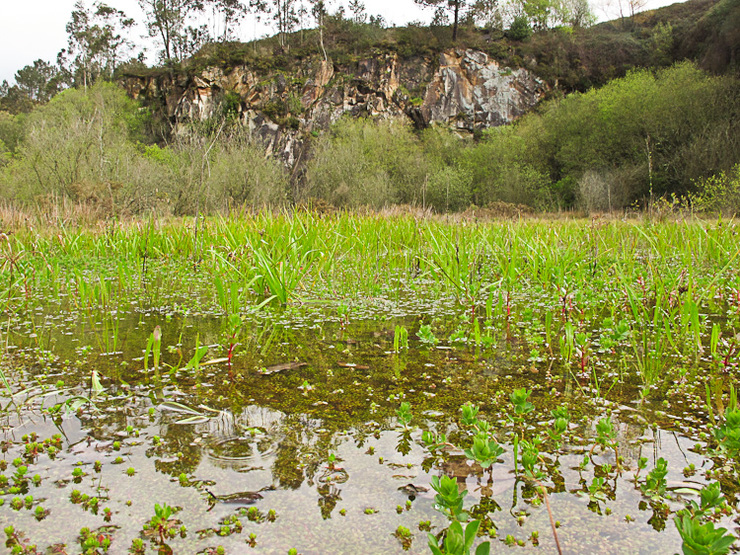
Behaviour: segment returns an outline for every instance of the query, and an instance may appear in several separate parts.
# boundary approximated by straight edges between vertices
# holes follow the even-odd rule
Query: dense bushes
[[[464,142],[447,130],[434,128],[417,135],[404,123],[390,120],[377,122],[346,118],[334,125],[332,132],[322,136],[319,140],[308,168],[303,196],[321,198],[337,206],[346,207],[370,206],[376,208],[391,204],[413,204],[432,207],[439,211],[452,211],[466,209],[471,201],[471,174],[463,167],[462,156],[465,146]]]
[[[545,106],[542,115],[527,116],[517,127],[517,132],[530,147],[530,162],[549,177],[549,181],[563,185],[557,193],[563,202],[577,197],[585,175],[595,172],[610,182],[616,208],[636,200],[669,194],[683,195],[692,190],[692,183],[720,171],[727,170],[740,159],[740,97],[735,79],[708,76],[688,62],[654,73],[647,70],[633,72],[621,79],[614,80],[604,87],[584,94],[574,94],[559,102]]]
[[[487,130],[473,141],[443,127],[416,131],[404,121],[343,118],[318,137],[303,137],[309,144],[305,165],[289,173],[279,161],[266,157],[264,149],[250,138],[246,127],[227,122],[180,130],[166,147],[142,143],[147,113],[112,84],[97,84],[86,93],[70,89],[28,115],[14,116],[0,113],[0,196],[26,201],[55,197],[96,204],[108,212],[138,212],[155,206],[179,214],[226,209],[234,205],[262,206],[321,199],[337,207],[381,207],[391,204],[411,204],[446,212],[503,202],[542,210],[579,207],[594,211],[613,210],[671,195],[687,196],[704,208],[727,210],[736,205],[737,165],[740,161],[740,88],[734,78],[708,76],[688,62],[657,72],[638,70],[597,90],[548,102],[513,125]]]
[[[98,83],[87,91],[72,89],[58,95],[49,103],[33,111],[24,123],[25,135],[12,150],[7,148],[7,135],[17,134],[17,128],[0,118],[0,142],[6,145],[5,153],[0,149],[0,196],[22,201],[39,201],[50,198],[64,198],[97,205],[106,213],[135,213],[155,206],[179,214],[192,213],[198,210],[215,210],[246,203],[254,206],[283,203],[287,188],[287,172],[278,162],[265,157],[264,150],[250,141],[244,129],[237,126],[221,131],[217,136],[184,130],[166,147],[141,144],[140,130],[147,115],[116,86],[108,83]]]
[[[733,78],[708,76],[688,62],[661,71],[638,70],[597,90],[549,102],[514,125],[486,130],[478,142],[462,140],[449,131],[431,128],[417,135],[401,125],[389,122],[343,121],[320,140],[308,172],[308,194],[342,206],[370,205],[377,207],[389,203],[417,203],[443,211],[462,210],[472,203],[481,206],[500,201],[543,209],[581,207],[591,210],[621,209],[631,204],[673,194],[681,196],[697,191],[697,183],[711,183],[705,180],[718,172],[727,171],[740,160],[740,90]]]

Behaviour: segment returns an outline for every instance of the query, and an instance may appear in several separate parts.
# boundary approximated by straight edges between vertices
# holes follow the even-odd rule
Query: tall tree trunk
[[[455,42],[457,38],[458,24],[459,14],[460,0],[454,0],[454,19],[453,30],[452,41]]]

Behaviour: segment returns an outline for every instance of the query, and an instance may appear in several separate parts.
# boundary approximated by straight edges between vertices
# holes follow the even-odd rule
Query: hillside
[[[264,141],[271,152],[278,154],[290,167],[302,157],[303,137],[322,131],[345,114],[355,117],[406,118],[419,129],[440,122],[462,132],[477,133],[486,128],[509,123],[537,105],[540,100],[601,86],[635,68],[664,68],[678,61],[691,60],[710,72],[735,74],[739,71],[740,27],[740,0],[692,0],[587,28],[559,28],[535,33],[524,40],[511,40],[504,31],[462,26],[456,43],[452,43],[450,27],[412,26],[387,29],[338,17],[327,18],[323,35],[325,58],[315,29],[293,33],[283,48],[276,37],[249,43],[211,43],[181,66],[156,68],[124,67],[117,74],[131,97],[143,100],[161,124],[154,133],[164,135],[181,124],[212,121],[227,114],[238,119]]]
[[[738,79],[738,0],[695,0],[589,28],[558,28],[515,41],[500,31],[462,26],[454,45],[449,28],[414,26],[387,29],[371,25],[359,25],[340,17],[329,18],[324,28],[324,55],[315,29],[291,35],[282,48],[275,37],[252,43],[211,44],[182,64],[154,68],[127,66],[116,74],[117,85],[100,80],[91,87],[70,88],[26,114],[0,114],[0,199],[38,203],[63,198],[94,205],[105,214],[139,213],[151,209],[180,214],[318,202],[348,209],[406,204],[443,212],[464,211],[474,206],[525,205],[537,211],[579,207],[594,211],[653,206],[659,199],[705,209],[740,210],[740,87]]]
[[[451,48],[480,50],[506,66],[525,67],[552,86],[567,92],[597,87],[633,68],[666,66],[678,61],[693,60],[704,70],[719,74],[740,72],[740,0],[690,0],[585,28],[562,27],[534,33],[524,40],[512,40],[504,30],[484,29],[463,25],[454,43],[450,27],[418,26],[383,28],[370,24],[357,24],[345,18],[333,16],[327,17],[323,37],[327,56],[334,64],[345,66],[366,57],[396,54],[402,61],[417,58],[434,58]],[[220,43],[208,45],[176,71],[193,74],[207,67],[217,67],[225,71],[243,64],[263,76],[275,71],[294,73],[312,56],[323,57],[316,29],[289,34],[286,47],[281,47],[277,36],[248,43]],[[144,76],[168,74],[173,68],[129,67],[120,68],[119,76]]]

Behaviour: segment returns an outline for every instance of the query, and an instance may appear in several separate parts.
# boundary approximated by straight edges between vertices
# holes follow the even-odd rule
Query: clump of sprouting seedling
[[[434,499],[435,503],[434,508],[444,514],[454,522],[449,528],[442,546],[438,543],[438,538],[429,533],[429,545],[433,553],[443,553],[440,547],[444,547],[445,553],[469,553],[479,525],[479,521],[474,521],[469,525],[471,534],[465,534],[468,530],[463,531],[460,522],[467,522],[469,515],[463,508],[464,499],[467,494],[467,490],[460,491],[456,480],[448,476],[433,476],[431,484],[436,494]],[[462,542],[458,541],[463,538]]]
[[[556,451],[560,449],[560,444],[563,434],[567,431],[570,420],[570,415],[566,406],[561,406],[551,411],[551,415],[553,418],[553,423],[551,428],[547,429],[547,433],[552,441],[554,442]]]
[[[724,528],[715,528],[712,519],[717,511],[721,513],[728,513],[729,509],[725,500],[721,493],[721,487],[718,481],[703,487],[699,492],[699,502],[691,500],[684,509],[680,510],[674,520],[677,529],[682,539],[682,550],[685,555],[723,555],[729,552],[729,547],[737,540]]]
[[[654,500],[662,500],[666,495],[666,489],[667,485],[666,476],[668,472],[668,462],[662,457],[657,460],[655,467],[647,474],[645,481],[640,487],[643,493],[650,496]],[[641,459],[638,464],[645,465],[645,460]]]
[[[107,552],[111,544],[111,534],[104,528],[96,530],[91,530],[86,527],[80,528],[80,533],[78,539],[83,554],[88,555],[96,555],[101,553],[100,548],[103,552]]]
[[[396,411],[397,419],[399,424],[407,429],[412,419],[411,404],[407,402],[402,402],[400,406]]]
[[[613,450],[615,454],[616,468],[618,473],[621,473],[621,468],[618,450],[617,431],[614,425],[609,417],[604,417],[599,419],[595,426],[597,435],[595,442],[590,451],[589,456],[592,456],[594,451],[597,446],[601,446],[602,450],[611,449]]]
[[[400,353],[401,350],[404,349],[408,350],[409,346],[408,337],[408,331],[404,326],[400,325],[396,325],[394,330],[393,351],[396,353]]]
[[[17,553],[23,555],[30,555],[37,554],[38,552],[35,544],[31,544],[23,532],[15,530],[14,526],[10,525],[4,528],[6,536],[6,547],[10,548],[14,554]]]
[[[503,448],[499,444],[493,436],[492,429],[489,423],[483,420],[476,418],[480,408],[469,404],[461,406],[462,413],[461,423],[472,430],[474,434],[472,446],[464,451],[465,455],[470,459],[479,463],[483,469],[486,469],[496,462],[504,452]]]
[[[177,528],[181,523],[171,517],[176,513],[176,509],[163,502],[162,506],[156,503],[154,509],[155,513],[152,517],[149,522],[144,525],[144,530],[146,534],[156,537],[161,545],[165,545],[167,539],[177,536]]]
[[[413,539],[413,535],[410,530],[406,527],[399,525],[393,535],[398,539],[402,546],[404,550],[410,549]]]
[[[144,358],[144,370],[148,372],[148,362],[150,353],[152,354],[153,368],[158,369],[160,365],[161,345],[162,333],[161,328],[158,324],[148,338]]]
[[[99,508],[101,498],[87,494],[82,494],[79,490],[75,489],[70,494],[70,502],[81,506],[85,510],[97,515]]]
[[[243,531],[243,526],[241,521],[237,515],[232,515],[222,519],[217,527],[213,529],[213,534],[223,537],[229,536],[233,534],[239,534]],[[248,511],[244,510],[250,517],[250,520],[257,522],[261,521],[253,513],[250,515]],[[199,534],[203,535],[203,531],[199,531]],[[256,509],[256,507],[252,507],[249,509]],[[240,510],[240,514],[244,512]]]
[[[597,512],[601,512],[598,508],[598,503],[603,502],[607,500],[607,491],[606,478],[599,476],[595,476],[589,486],[588,484],[588,494],[590,501],[589,507],[593,509]]]
[[[514,409],[513,415],[508,415],[510,420],[515,424],[519,425],[523,422],[526,415],[534,410],[534,405],[528,400],[532,390],[528,390],[525,388],[519,388],[511,392],[509,397]]]
[[[432,331],[431,325],[427,324],[420,326],[417,336],[422,344],[434,346],[439,342],[439,340]]]

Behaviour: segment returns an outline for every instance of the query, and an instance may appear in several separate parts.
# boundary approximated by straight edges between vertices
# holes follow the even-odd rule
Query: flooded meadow
[[[76,227],[58,221],[0,229],[0,449],[0,514],[8,553],[447,553],[728,553],[739,530],[740,412],[737,405],[740,345],[740,243],[735,222],[618,220],[485,222],[396,216],[295,214],[178,220],[154,218]]]

